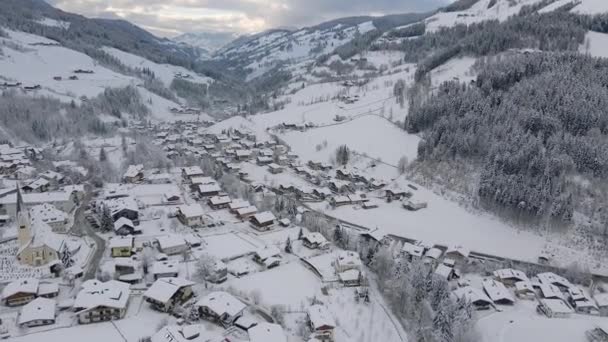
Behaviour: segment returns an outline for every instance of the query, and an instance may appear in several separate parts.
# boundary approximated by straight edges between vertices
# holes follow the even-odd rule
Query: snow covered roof
[[[500,280],[514,279],[518,281],[529,281],[529,280],[525,273],[521,271],[508,268],[510,269],[500,269],[493,272],[493,275]]]
[[[277,324],[268,323],[264,322],[257,325],[249,329],[248,331],[250,342],[287,342],[287,339],[283,330],[281,326]]]
[[[125,237],[117,236],[113,236],[109,241],[109,248],[132,248],[134,239],[132,236],[123,236]]]
[[[136,177],[140,174],[143,173],[144,167],[142,164],[137,164],[139,165],[130,165],[127,169],[124,175],[125,178],[132,178]]]
[[[204,215],[204,213],[203,209],[201,205],[197,203],[193,203],[193,204],[179,206],[178,209],[184,217],[188,218],[192,218],[199,217]]]
[[[440,249],[436,248],[431,248],[426,252],[425,257],[432,258],[430,259],[438,260],[441,256],[443,253],[444,252]]]
[[[108,207],[113,215],[123,210],[129,210],[137,212],[139,211],[139,207],[134,197],[122,197],[121,198],[117,198],[106,200],[105,199],[104,204]]]
[[[333,318],[329,312],[324,306],[316,304],[311,306],[307,309],[307,313],[313,328],[313,330],[317,330],[322,329],[320,330],[332,329],[336,326],[335,322]]]
[[[497,302],[504,301],[514,302],[514,298],[510,292],[503,283],[491,279],[487,279],[483,281],[483,286],[484,290],[493,302]]]
[[[608,293],[599,293],[594,295],[594,298],[596,302],[599,307],[608,307]]]
[[[23,324],[34,321],[41,320],[55,320],[56,301],[52,299],[42,298],[44,297],[38,297],[31,302],[22,307],[18,322],[19,324]]]
[[[468,257],[470,253],[470,250],[467,248],[461,245],[454,245],[456,246],[451,246],[447,248],[446,254],[457,254],[462,256],[463,257]]]
[[[258,213],[253,216],[253,217],[258,223],[262,224],[271,222],[275,220],[276,219],[273,213],[269,211],[265,211],[265,212]]]
[[[216,291],[218,292],[213,292],[204,297],[197,302],[195,306],[201,307],[205,307],[219,316],[227,314],[231,317],[235,316],[241,312],[246,308],[246,305],[239,300],[237,298],[226,292],[220,291]]]
[[[233,201],[229,204],[229,208],[232,210],[234,210],[251,206],[252,205],[248,202],[250,201],[242,200],[235,199],[237,200],[231,200]]]
[[[182,168],[182,172],[187,176],[189,177],[193,176],[202,175],[203,173],[202,169],[198,166],[189,166],[191,167],[186,167]]]
[[[215,183],[210,183],[212,184],[203,184],[199,185],[198,190],[201,193],[206,193],[221,192],[222,190],[219,185]]]
[[[358,254],[354,252],[350,251],[340,251],[338,254],[337,259],[336,261],[338,265],[343,266],[345,266],[358,267],[362,265],[362,262]]]
[[[320,233],[316,232],[310,232],[306,234],[304,234],[302,238],[313,244],[317,244],[322,245],[328,243],[327,239]]]
[[[29,278],[27,279],[23,279],[14,281],[10,283],[5,286],[2,292],[2,299],[6,299],[18,293],[37,294],[39,285],[39,280],[34,278]]]
[[[209,201],[211,205],[221,205],[228,204],[232,201],[231,200],[229,196],[214,196],[210,198]]]
[[[168,235],[157,237],[157,242],[158,240],[159,245],[162,250],[174,247],[178,247],[181,246],[186,245],[186,242],[183,237],[179,235],[171,234],[172,235]]]
[[[351,269],[344,272],[339,273],[338,275],[339,279],[343,282],[354,281],[359,279],[360,271],[355,269]]]
[[[453,272],[454,271],[452,267],[447,266],[443,264],[439,264],[441,265],[438,265],[434,272],[434,274],[436,274],[447,280]]]
[[[520,281],[515,283],[515,288],[517,292],[529,292],[533,293],[534,291],[534,289],[532,283],[529,281]]]
[[[123,227],[123,226],[127,226],[133,228],[135,227],[133,221],[125,217],[120,217],[114,224],[114,230],[117,230]]]
[[[413,256],[420,257],[423,255],[424,249],[422,246],[411,244],[413,243],[405,242],[402,248],[402,252]]]
[[[161,278],[155,281],[153,285],[144,293],[144,297],[152,299],[159,302],[165,303],[169,301],[175,294],[181,288],[190,286],[194,285],[194,282],[181,278],[173,277],[167,278]]]
[[[268,246],[264,248],[257,249],[254,253],[260,260],[264,260],[271,257],[280,256],[280,250],[275,246]]]
[[[175,261],[157,261],[152,264],[151,271],[151,273],[155,275],[163,274],[178,273],[179,271],[179,262]]]
[[[66,202],[71,200],[71,193],[63,191],[52,191],[54,192],[34,193],[28,193],[22,194],[23,202],[30,205],[35,204],[49,203],[60,202]],[[0,204],[14,204],[17,202],[16,193],[12,193],[0,198]]]
[[[541,304],[548,308],[553,314],[569,314],[573,312],[573,311],[563,300],[559,299],[540,299]]]
[[[459,298],[463,298],[468,301],[472,303],[478,303],[480,302],[490,304],[492,303],[492,300],[481,290],[477,288],[470,286],[466,286],[457,289],[453,291],[454,295]]]
[[[45,203],[38,205],[34,206],[29,209],[32,220],[40,220],[48,224],[48,223],[63,222],[67,220],[68,216],[66,213],[58,209],[53,205],[49,203]]]
[[[74,308],[83,309],[90,309],[102,306],[120,309],[126,308],[129,297],[129,284],[115,280],[111,280],[106,282],[102,282],[98,280],[91,280],[83,282],[82,289],[77,296],[74,303]]]
[[[541,282],[540,287],[539,287],[543,298],[556,298],[561,300],[565,299],[562,293],[558,287],[552,284],[542,283]]]
[[[550,272],[544,272],[546,273],[541,273],[537,275],[537,277],[540,283],[547,284],[551,284],[559,286],[568,287],[566,288],[572,287],[572,285],[569,280],[554,273]]]
[[[191,179],[191,183],[194,185],[200,185],[215,184],[216,182],[213,178],[209,177],[194,177]]]
[[[52,282],[45,282],[43,283],[39,283],[37,294],[39,296],[49,295],[54,294],[58,294],[59,292],[59,287],[58,283]]]
[[[236,210],[237,214],[240,216],[252,214],[257,212],[257,208],[254,206],[247,206],[249,207],[240,208]]]

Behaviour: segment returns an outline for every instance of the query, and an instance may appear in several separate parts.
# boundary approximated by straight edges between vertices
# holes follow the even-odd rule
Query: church
[[[19,248],[17,254],[17,258],[20,263],[34,267],[46,265],[55,260],[60,259],[60,254],[66,243],[63,237],[53,232],[51,227],[41,220],[33,219],[23,202],[22,194],[20,188],[17,191],[17,203],[16,212]]]

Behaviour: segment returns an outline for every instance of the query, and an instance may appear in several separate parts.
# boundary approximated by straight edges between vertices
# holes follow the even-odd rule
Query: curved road
[[[93,257],[89,259],[88,264],[83,267],[84,271],[83,280],[86,280],[96,278],[98,267],[106,246],[106,242],[96,234],[95,230],[89,223],[86,218],[85,209],[89,203],[92,196],[90,191],[87,191],[85,197],[82,201],[81,205],[77,208],[74,218],[74,227],[79,226],[81,227],[83,233],[91,238],[95,243],[95,249]]]

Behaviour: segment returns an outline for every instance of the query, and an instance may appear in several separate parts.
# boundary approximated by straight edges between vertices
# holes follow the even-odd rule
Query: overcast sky
[[[376,15],[427,11],[438,7],[452,0],[46,0],[51,4],[69,12],[81,14],[89,17],[122,18],[130,21],[158,35],[171,37],[186,32],[199,32],[204,31],[250,33],[257,32],[270,28],[282,26],[298,27],[316,24],[330,19],[358,15]]]

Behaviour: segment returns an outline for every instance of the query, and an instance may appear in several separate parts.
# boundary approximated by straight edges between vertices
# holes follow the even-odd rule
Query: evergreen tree
[[[103,147],[100,149],[99,160],[101,162],[105,162],[107,160],[107,156],[104,148]]]
[[[349,163],[350,157],[350,152],[349,148],[345,145],[341,145],[336,151],[336,162],[340,165],[344,166]]]
[[[303,236],[303,228],[300,227],[298,235],[298,240],[302,240]]]
[[[70,250],[67,245],[64,245],[64,246],[61,252],[61,261],[64,267],[67,268],[73,266],[74,262],[72,258],[72,254]]]
[[[101,217],[100,228],[102,232],[108,232],[113,230],[114,226],[114,221],[112,217],[110,209],[106,206],[104,205],[102,209]]]
[[[292,245],[290,237],[287,237],[285,248],[285,252],[291,254],[292,252]]]
[[[334,230],[334,234],[333,239],[336,244],[337,245],[341,247],[343,243],[343,233],[341,228],[340,225],[336,225],[335,229]]]

